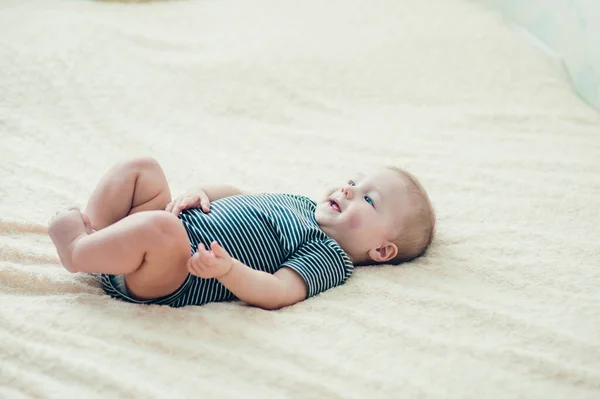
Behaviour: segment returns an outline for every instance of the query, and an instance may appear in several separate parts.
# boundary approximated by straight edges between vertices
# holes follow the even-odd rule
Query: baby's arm
[[[271,274],[253,269],[235,260],[231,269],[228,273],[217,279],[224,285],[237,297],[247,303],[265,309],[272,310],[292,305],[307,298],[307,290],[305,282],[299,274],[290,268],[284,267],[279,270],[274,274]]]
[[[202,278],[215,278],[231,291],[235,296],[247,303],[265,309],[273,310],[294,304],[307,298],[307,288],[305,282],[299,274],[290,268],[284,267],[272,274],[253,269],[234,259],[217,243],[213,242],[211,246],[211,251],[206,250],[202,244],[199,245],[197,253],[188,261],[188,270],[193,274]]]

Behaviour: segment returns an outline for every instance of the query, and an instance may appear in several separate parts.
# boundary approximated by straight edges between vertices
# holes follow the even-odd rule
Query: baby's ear
[[[398,247],[393,242],[388,242],[377,248],[374,248],[369,251],[369,255],[372,260],[378,263],[383,263],[387,262],[395,257],[398,253]]]

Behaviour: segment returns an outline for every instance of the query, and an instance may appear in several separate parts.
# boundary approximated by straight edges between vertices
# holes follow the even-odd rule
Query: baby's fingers
[[[202,195],[201,196],[200,205],[203,211],[206,213],[210,212],[210,201],[208,197],[204,194]]]
[[[187,268],[190,273],[198,277],[201,277],[202,271],[202,270],[201,266],[198,261],[197,256],[194,256],[189,259],[187,263]]]
[[[216,259],[213,253],[205,248],[205,247],[202,243],[198,245],[197,252],[198,260],[203,263],[207,266],[212,266],[214,263]]]
[[[176,216],[178,216],[181,210],[180,207],[180,199],[175,199],[175,200],[168,204],[167,207],[169,208],[165,209]]]
[[[228,258],[229,256],[228,252],[216,241],[211,242],[211,249],[215,256],[219,257],[220,258]]]

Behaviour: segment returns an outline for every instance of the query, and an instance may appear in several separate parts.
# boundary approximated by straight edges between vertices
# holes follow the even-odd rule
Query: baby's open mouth
[[[332,200],[330,200],[330,204],[331,208],[332,208],[338,212],[341,212],[341,209],[339,205],[336,201]]]

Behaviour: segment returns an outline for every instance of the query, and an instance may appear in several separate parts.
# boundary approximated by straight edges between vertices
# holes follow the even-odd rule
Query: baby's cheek
[[[354,213],[349,215],[348,222],[348,227],[352,229],[356,229],[360,227],[362,223],[361,215],[357,213]]]

